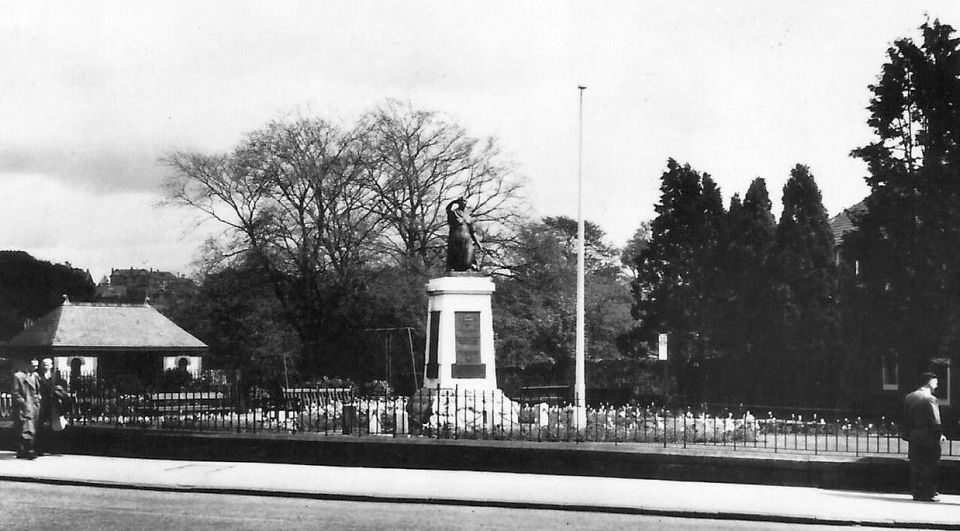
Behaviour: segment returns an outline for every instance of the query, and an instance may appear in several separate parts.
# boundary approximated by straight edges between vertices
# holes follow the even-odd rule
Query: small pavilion
[[[139,304],[71,303],[65,296],[63,304],[47,314],[25,329],[0,348],[9,358],[51,357],[62,377],[69,380],[78,376],[98,376],[107,380],[122,375],[135,376],[143,382],[154,382],[164,370],[180,368],[198,376],[202,368],[202,360],[208,349],[207,345],[183,329],[149,305],[149,301]]]

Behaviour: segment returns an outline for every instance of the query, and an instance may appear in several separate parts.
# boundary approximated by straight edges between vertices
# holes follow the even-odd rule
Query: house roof
[[[25,329],[8,342],[7,347],[51,347],[55,348],[159,350],[180,349],[205,349],[206,345],[148,305],[89,303],[73,303],[66,302],[38,320],[36,324]]]
[[[834,238],[835,245],[841,245],[843,236],[847,233],[856,229],[853,220],[867,210],[865,203],[861,201],[844,210],[840,213],[829,220],[829,224]]]

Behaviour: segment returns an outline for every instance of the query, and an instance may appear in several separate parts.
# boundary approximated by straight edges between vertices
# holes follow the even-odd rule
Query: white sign
[[[658,360],[667,360],[668,356],[668,349],[667,344],[668,338],[668,334],[664,333],[660,333],[658,337]]]

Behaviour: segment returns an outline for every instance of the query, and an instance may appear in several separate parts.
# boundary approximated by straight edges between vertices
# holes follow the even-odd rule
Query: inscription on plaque
[[[456,362],[451,368],[453,378],[482,378],[486,377],[485,365],[481,363],[480,312],[455,312],[455,336]]]

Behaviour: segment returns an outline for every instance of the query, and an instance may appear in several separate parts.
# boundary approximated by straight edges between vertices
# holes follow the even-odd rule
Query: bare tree
[[[378,314],[375,308],[365,306],[372,295],[366,291],[383,273],[413,257],[428,266],[438,264],[446,238],[446,202],[465,196],[474,219],[482,223],[487,239],[484,248],[497,250],[496,242],[518,216],[519,184],[491,138],[483,141],[470,138],[463,129],[431,112],[415,111],[394,101],[366,115],[353,130],[342,129],[320,119],[308,118],[273,122],[249,135],[231,153],[218,155],[183,152],[168,155],[164,160],[174,171],[166,186],[167,203],[197,210],[226,229],[227,237],[221,239],[216,256],[228,263],[236,256],[262,270],[271,281],[287,320],[300,335],[306,366],[332,374],[347,374],[354,363],[345,352],[357,344],[358,321]],[[421,284],[430,267],[402,277],[407,282]],[[389,286],[388,290],[404,293],[404,286]]]
[[[378,215],[387,228],[382,243],[387,254],[397,258],[418,258],[425,261],[438,256],[445,243],[446,231],[445,205],[460,197],[466,198],[473,218],[482,229],[486,251],[496,253],[498,249],[497,241],[509,234],[519,219],[522,184],[514,173],[512,164],[505,160],[494,138],[479,139],[469,136],[463,128],[435,112],[419,110],[394,100],[389,100],[363,117],[361,128],[366,134],[370,181],[378,196]]]
[[[317,357],[317,334],[327,326],[342,297],[349,296],[350,285],[376,248],[380,231],[375,190],[369,185],[361,156],[362,143],[357,133],[343,131],[320,119],[298,119],[293,121],[273,122],[250,135],[229,155],[206,155],[195,153],[174,153],[163,159],[175,172],[165,185],[168,203],[196,209],[222,224],[230,235],[224,257],[242,254],[256,262],[268,274],[291,323],[304,341],[307,354]]]

